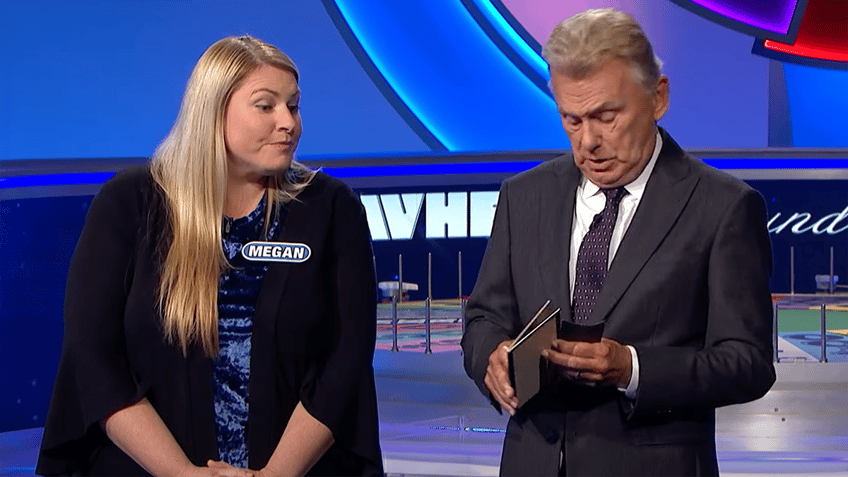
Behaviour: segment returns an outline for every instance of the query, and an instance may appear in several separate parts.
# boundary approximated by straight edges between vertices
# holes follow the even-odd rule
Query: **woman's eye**
[[[260,103],[255,106],[261,111],[264,112],[269,112],[273,110],[273,107],[268,104]]]
[[[299,111],[300,109],[299,104],[290,104],[289,103],[288,108],[291,113],[295,113]]]

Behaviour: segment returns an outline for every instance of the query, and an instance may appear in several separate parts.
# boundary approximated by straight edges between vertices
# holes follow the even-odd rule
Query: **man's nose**
[[[586,150],[593,153],[601,144],[601,134],[599,129],[592,120],[585,120],[581,129],[581,146]]]

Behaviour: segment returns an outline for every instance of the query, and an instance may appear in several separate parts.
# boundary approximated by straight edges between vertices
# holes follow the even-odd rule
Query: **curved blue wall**
[[[131,157],[148,157],[172,126],[178,110],[184,87],[196,59],[212,42],[229,35],[251,34],[278,46],[293,58],[302,74],[304,133],[300,147],[300,154],[352,154],[430,150],[388,104],[353,57],[319,1],[239,1],[8,1],[0,2],[0,159]]]
[[[301,69],[305,128],[300,155],[328,157],[381,153],[426,152],[433,149],[364,70],[321,2],[247,0],[178,2],[119,1],[42,1],[1,3],[0,12],[0,159],[142,157],[150,155],[172,124],[191,67],[205,47],[223,36],[250,33],[276,44],[293,57]],[[498,51],[491,33],[472,18],[472,6],[485,13],[490,0],[421,1],[377,3],[372,0],[345,0],[334,3],[365,19],[352,25],[362,30],[367,20],[385,25],[362,36],[373,35],[374,61],[385,61],[386,80],[416,84],[416,89],[400,87],[393,94],[405,94],[415,111],[440,136],[445,149],[463,151],[569,147],[544,91]],[[751,37],[722,27],[668,2],[634,0],[606,2],[586,0],[586,6],[612,4],[630,8],[652,38],[672,80],[672,106],[663,123],[685,147],[762,147],[767,146],[769,97],[768,60],[750,54]],[[786,76],[791,112],[780,119],[795,128],[795,146],[846,146],[838,116],[821,119],[821,101],[839,102],[846,77],[813,68],[787,67]],[[404,53],[417,55],[422,46],[433,49],[428,57],[402,58]],[[437,78],[441,83],[428,94],[428,78]],[[421,31],[415,31],[408,19],[419,19]],[[845,109],[835,106],[824,112]]]

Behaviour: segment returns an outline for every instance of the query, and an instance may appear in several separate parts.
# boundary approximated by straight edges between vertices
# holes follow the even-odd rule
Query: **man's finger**
[[[586,370],[593,369],[593,362],[591,358],[586,358],[551,349],[552,350],[543,350],[542,355],[543,357],[552,363],[566,369],[573,370]]]
[[[585,357],[594,357],[602,355],[607,349],[608,344],[583,342],[577,341],[569,341],[557,339],[553,343],[552,348],[563,354]]]
[[[494,363],[488,366],[486,375],[487,385],[496,396],[501,403],[511,408],[515,407],[513,403],[514,392],[512,388],[509,384],[507,369]]]
[[[495,399],[510,415],[514,415],[515,411],[515,407],[509,397],[505,395],[502,389],[495,381],[496,380],[488,372],[484,380],[492,395]]]
[[[496,378],[496,384],[499,390],[500,395],[502,396],[503,400],[510,404],[511,407],[515,407],[511,404],[514,397],[514,389],[510,386],[507,373],[500,373]]]

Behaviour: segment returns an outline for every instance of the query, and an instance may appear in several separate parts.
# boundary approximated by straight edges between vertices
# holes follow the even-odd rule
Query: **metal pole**
[[[462,326],[461,325],[463,335],[465,334],[466,326],[466,314],[465,312],[467,303],[467,299],[463,298],[460,301],[461,322]]]
[[[393,340],[392,345],[391,352],[399,352],[398,343],[398,329],[397,296],[392,295],[392,336]]]
[[[794,246],[790,246],[790,293],[794,295],[795,269]]]
[[[403,301],[403,277],[402,254],[398,254],[398,271],[399,269],[398,278],[398,301]]]
[[[829,290],[832,295],[834,292],[834,248],[832,245],[830,248],[830,273]]]
[[[427,297],[432,300],[432,252],[428,253],[428,274],[427,278],[428,282],[428,292]]]
[[[821,357],[820,361],[823,363],[827,363],[826,348],[826,304],[822,303],[820,306],[821,310],[821,325],[820,323],[821,331]]]
[[[773,344],[774,362],[778,363],[780,360],[778,346],[778,303],[774,301],[773,306]]]
[[[431,345],[431,320],[430,297],[425,300],[426,304],[425,311],[425,340],[426,338],[424,354],[432,354]]]
[[[460,250],[458,253],[458,288],[459,296],[460,300],[461,300],[463,296],[462,291],[462,253]]]
[[[424,354],[432,354],[431,345],[431,312],[432,290],[432,253],[428,253],[428,293],[425,302],[425,340],[426,338]]]

